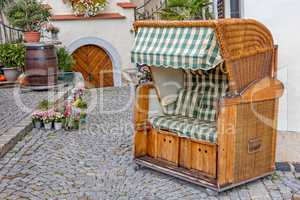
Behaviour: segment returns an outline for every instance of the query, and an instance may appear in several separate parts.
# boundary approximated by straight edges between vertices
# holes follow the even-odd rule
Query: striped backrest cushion
[[[225,96],[228,89],[228,83],[227,76],[218,68],[204,72],[199,71],[195,72],[191,71],[185,71],[185,77],[184,88],[179,91],[179,93],[175,108],[175,115],[181,115],[196,118],[207,121],[215,121],[217,112],[216,108],[216,104],[220,98]]]

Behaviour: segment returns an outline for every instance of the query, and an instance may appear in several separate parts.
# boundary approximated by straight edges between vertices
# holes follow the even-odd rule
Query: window
[[[240,13],[241,9],[240,0],[230,0],[230,17],[233,18],[240,18],[241,16],[241,11]]]
[[[214,4],[214,8],[215,16],[220,19],[221,18],[241,18],[243,17],[244,9],[244,0],[213,0]]]
[[[225,18],[225,4],[224,0],[218,0],[217,3],[217,8],[218,18],[220,19],[221,18]]]

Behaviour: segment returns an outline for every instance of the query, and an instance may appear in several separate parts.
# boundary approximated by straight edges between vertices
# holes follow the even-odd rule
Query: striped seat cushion
[[[175,110],[174,114],[207,121],[216,121],[217,108],[217,104],[220,98],[225,96],[228,89],[228,83],[227,76],[217,67],[216,69],[210,70],[206,72],[194,71],[185,71],[185,75],[184,86],[179,92],[178,98],[175,106]]]
[[[191,118],[183,116],[176,116],[172,115],[174,116],[159,116],[151,117],[149,120],[152,125],[152,127],[160,130],[164,130],[172,132],[176,134],[181,137],[182,137],[193,138],[191,139],[206,141],[212,143],[216,143],[217,141],[216,124],[215,122],[209,122],[197,119],[198,118]]]

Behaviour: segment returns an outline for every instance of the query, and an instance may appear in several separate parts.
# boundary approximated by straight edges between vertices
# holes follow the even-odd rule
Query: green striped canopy
[[[220,54],[220,50],[215,32],[212,28],[202,27],[162,27],[140,27],[138,30],[135,40],[134,47],[131,53],[131,59],[133,63],[144,64],[151,66],[157,66],[177,68],[196,70],[202,69],[203,70],[208,70],[213,68],[217,65],[222,62],[222,58]]]

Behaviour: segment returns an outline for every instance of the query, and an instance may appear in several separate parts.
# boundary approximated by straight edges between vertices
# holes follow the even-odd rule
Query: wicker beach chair
[[[136,33],[135,45],[132,51],[132,62],[149,66],[153,82],[139,85],[136,92],[135,117],[134,157],[137,165],[146,167],[219,191],[223,191],[247,182],[269,175],[275,171],[276,130],[277,126],[278,98],[283,94],[283,84],[276,79],[277,63],[277,48],[273,42],[272,36],[268,29],[257,21],[244,19],[226,19],[209,21],[141,21],[135,22],[134,26]]]

